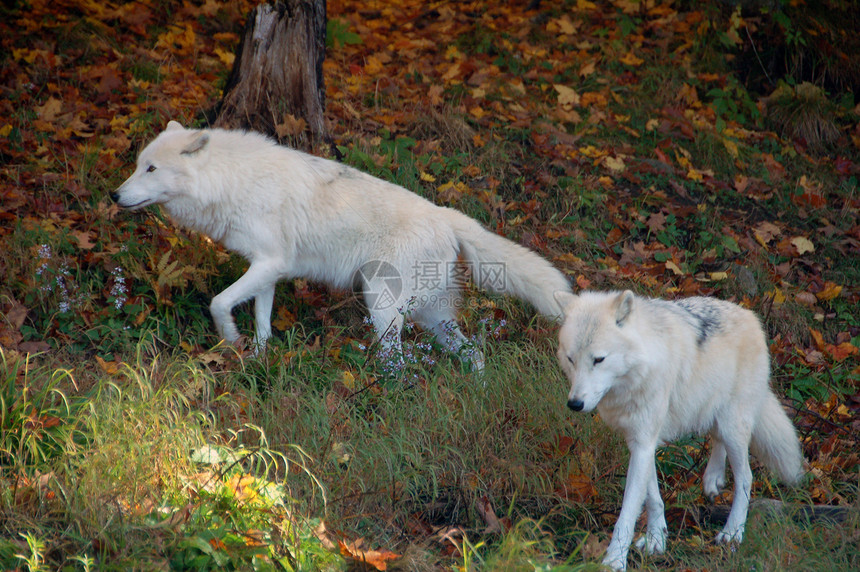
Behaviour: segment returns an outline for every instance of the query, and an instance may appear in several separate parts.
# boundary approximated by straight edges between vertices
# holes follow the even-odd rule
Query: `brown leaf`
[[[769,242],[782,233],[779,227],[772,223],[767,221],[764,221],[755,226],[753,230],[755,239],[765,248]]]
[[[503,528],[493,509],[492,504],[487,496],[481,496],[476,504],[476,509],[478,513],[487,525],[482,534],[499,533],[503,532]]]
[[[655,233],[662,230],[665,230],[666,219],[666,215],[661,211],[659,212],[653,213],[647,218],[646,224],[651,232]]]
[[[81,231],[73,230],[70,234],[77,240],[79,248],[83,250],[90,250],[95,247],[95,243],[92,241],[92,237],[90,231]]]
[[[34,107],[38,115],[38,118],[46,122],[51,123],[56,120],[62,110],[62,102],[59,100],[52,97],[41,106]]]
[[[23,325],[29,310],[23,305],[13,301],[10,309],[6,312],[5,317],[8,322],[17,330]]]
[[[597,491],[590,477],[584,473],[578,472],[571,472],[568,476],[567,480],[562,485],[562,492],[571,499],[578,502],[588,502],[597,498]]]
[[[18,351],[25,353],[31,353],[33,354],[38,353],[47,352],[51,350],[51,346],[44,341],[30,341],[18,344]]]

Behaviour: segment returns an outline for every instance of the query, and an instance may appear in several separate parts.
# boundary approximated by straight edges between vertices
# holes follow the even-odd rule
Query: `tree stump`
[[[326,15],[325,0],[288,0],[258,5],[250,14],[214,125],[218,127],[250,129],[275,136],[281,142],[288,142],[296,146],[307,147],[325,139],[324,109],[325,103],[325,92],[322,68],[325,52]]]

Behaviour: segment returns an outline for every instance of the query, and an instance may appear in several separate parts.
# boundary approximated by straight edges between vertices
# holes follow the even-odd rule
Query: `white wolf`
[[[440,207],[403,188],[341,164],[284,147],[257,133],[216,129],[191,130],[171,120],[164,131],[140,152],[134,173],[110,196],[122,207],[133,210],[160,203],[175,222],[202,233],[245,258],[251,263],[245,274],[211,301],[210,310],[219,335],[230,343],[240,337],[231,313],[236,305],[253,297],[255,301],[256,347],[261,350],[271,334],[270,320],[276,283],[282,279],[302,277],[338,288],[361,287],[374,327],[384,347],[399,352],[404,313],[434,334],[447,349],[456,352],[467,343],[455,320],[464,271],[459,256],[470,266],[476,285],[524,299],[548,316],[561,318],[561,310],[554,298],[555,292],[571,292],[566,277],[538,254],[482,228],[480,224],[456,210]],[[483,366],[481,353],[472,348],[468,357],[476,370]]]
[[[697,296],[673,302],[638,297],[629,291],[557,295],[565,317],[560,333],[559,362],[571,383],[567,406],[574,411],[598,411],[605,423],[622,432],[631,452],[621,511],[603,562],[614,569],[624,570],[635,524],[644,504],[647,514],[647,530],[636,546],[657,554],[665,550],[667,531],[655,464],[656,446],[690,433],[710,433],[713,449],[703,476],[703,491],[713,499],[725,483],[726,456],[731,466],[734,482],[734,497],[727,522],[716,538],[716,542],[741,542],[750,500],[752,475],[749,464],[749,448],[785,482],[794,484],[802,473],[802,454],[795,429],[769,386],[769,356],[764,334],[757,315],[733,303]]]

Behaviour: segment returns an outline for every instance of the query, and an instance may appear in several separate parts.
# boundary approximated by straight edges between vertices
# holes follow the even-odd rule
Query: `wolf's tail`
[[[753,430],[751,446],[752,452],[763,462],[784,482],[788,484],[795,484],[802,475],[802,454],[798,436],[795,429],[775,394],[769,391],[760,415]]]
[[[486,230],[478,222],[453,209],[447,209],[449,222],[455,231],[463,257],[472,265],[473,280],[478,287],[500,293],[511,295],[529,302],[542,314],[555,319],[561,319],[563,311],[553,296],[557,292],[571,292],[571,286],[566,277],[547,260],[527,248]]]

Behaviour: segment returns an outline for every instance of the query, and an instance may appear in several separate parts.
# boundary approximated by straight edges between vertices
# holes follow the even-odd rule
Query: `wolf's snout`
[[[584,402],[579,399],[574,399],[572,398],[568,400],[567,405],[571,410],[575,411],[579,411],[583,410],[584,406]]]
[[[118,192],[116,191],[114,191],[110,193],[110,197],[112,200],[113,201],[118,203],[120,198]]]

